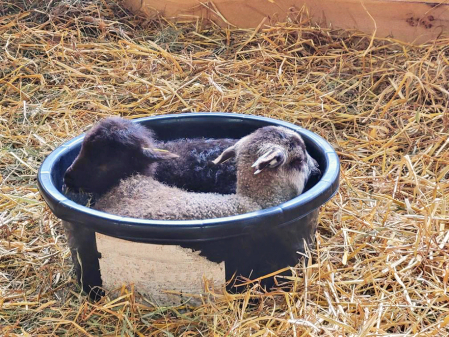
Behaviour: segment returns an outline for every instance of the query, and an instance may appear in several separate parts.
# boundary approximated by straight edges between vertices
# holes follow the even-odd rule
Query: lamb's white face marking
[[[302,166],[302,170],[293,170],[287,175],[288,179],[291,183],[296,188],[298,195],[302,193],[313,171],[317,168],[311,156],[306,152],[306,162]]]
[[[286,174],[287,176],[287,180],[291,186],[295,189],[295,193],[297,197],[299,195],[302,193],[307,182],[308,173],[303,171],[293,170]]]

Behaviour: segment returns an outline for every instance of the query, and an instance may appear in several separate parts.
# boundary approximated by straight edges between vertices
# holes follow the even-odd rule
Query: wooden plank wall
[[[243,28],[251,28],[258,27],[264,19],[264,24],[271,24],[277,21],[284,21],[289,15],[294,16],[301,8],[306,7],[314,21],[320,24],[345,29],[356,29],[371,34],[375,32],[378,37],[393,37],[400,40],[417,44],[429,41],[449,32],[449,0],[351,0],[215,0],[211,1],[201,0],[123,0],[124,5],[134,11],[143,13],[150,17],[161,15],[170,19],[183,20],[201,17],[210,18],[222,26],[228,25]]]

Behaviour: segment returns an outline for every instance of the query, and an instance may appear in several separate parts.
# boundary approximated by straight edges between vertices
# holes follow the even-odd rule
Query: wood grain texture
[[[139,292],[154,300],[160,305],[178,305],[187,299],[190,294],[201,294],[204,290],[203,281],[207,278],[218,290],[225,286],[225,262],[215,263],[208,260],[190,249],[172,245],[164,245],[134,242],[124,240],[97,233],[96,234],[97,249],[101,256],[99,260],[101,277],[105,289],[111,291],[118,289],[123,285],[133,284]],[[166,291],[172,291],[187,295],[185,297],[168,293]]]
[[[377,37],[391,37],[408,42],[421,43],[435,39],[443,33],[447,34],[449,30],[449,0],[442,1],[416,0],[412,1],[402,0],[261,0],[216,0],[212,2],[197,0],[123,0],[125,6],[136,12],[141,12],[150,17],[161,15],[168,18],[178,20],[197,18],[210,18],[222,26],[231,25],[242,28],[251,28],[258,27],[265,18],[264,24],[272,24],[279,21],[284,21],[289,16],[294,16],[303,6],[307,8],[314,22],[338,28],[355,29],[371,34],[375,32]]]

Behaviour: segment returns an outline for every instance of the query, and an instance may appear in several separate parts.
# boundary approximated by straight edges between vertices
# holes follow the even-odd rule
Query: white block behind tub
[[[103,288],[110,291],[118,289],[125,284],[134,284],[137,291],[162,306],[179,304],[187,299],[188,295],[182,296],[164,293],[164,291],[175,291],[187,294],[199,294],[204,293],[204,278],[212,282],[217,289],[223,288],[226,282],[224,262],[215,263],[208,260],[192,250],[175,245],[165,245],[133,242],[96,233],[97,251],[102,254],[99,260],[101,277],[103,282]]]

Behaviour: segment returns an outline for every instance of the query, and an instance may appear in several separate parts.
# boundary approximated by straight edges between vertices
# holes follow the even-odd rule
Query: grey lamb
[[[282,127],[268,126],[259,129],[240,140],[232,146],[226,149],[213,163],[220,164],[228,160],[235,158],[237,170],[237,194],[225,195],[213,193],[197,193],[189,192],[162,184],[150,176],[135,175],[123,180],[98,200],[95,205],[96,209],[117,215],[137,218],[169,220],[208,219],[236,215],[274,206],[287,201],[301,194],[310,175],[315,174],[319,171],[317,162],[307,153],[305,145],[300,135],[293,131]]]

